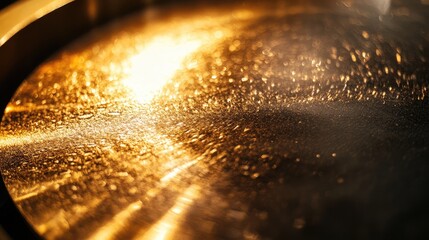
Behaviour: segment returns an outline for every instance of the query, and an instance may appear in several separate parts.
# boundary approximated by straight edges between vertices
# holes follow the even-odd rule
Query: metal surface
[[[91,33],[46,61],[24,81],[6,108],[1,125],[1,172],[9,192],[22,213],[37,232],[45,238],[78,239],[138,238],[143,239],[283,239],[287,238],[310,239],[410,239],[427,235],[429,167],[429,115],[427,103],[429,45],[428,26],[428,6],[419,1],[394,1],[386,7],[379,1],[372,5],[343,2],[324,1],[314,4],[310,1],[260,3],[252,1],[220,4],[201,3],[197,5],[152,7]]]

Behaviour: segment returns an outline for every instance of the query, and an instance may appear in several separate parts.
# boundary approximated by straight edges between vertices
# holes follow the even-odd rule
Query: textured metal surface
[[[380,17],[380,8],[363,8],[346,4],[289,4],[275,2],[255,5],[232,5],[153,9],[127,18],[85,37],[41,65],[21,86],[4,112],[0,142],[2,175],[11,195],[23,214],[40,234],[47,238],[81,239],[134,238],[150,239],[181,238],[275,239],[280,238],[386,238],[422,236],[427,230],[427,211],[424,206],[428,202],[429,116],[427,102],[429,46],[427,6],[420,2],[393,5],[388,14]]]

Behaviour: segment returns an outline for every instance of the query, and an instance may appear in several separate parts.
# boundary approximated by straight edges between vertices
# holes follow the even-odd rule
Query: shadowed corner
[[[19,211],[8,193],[3,181],[0,175],[0,239],[6,239],[4,240],[15,239],[40,239],[38,235],[30,225],[21,215]]]

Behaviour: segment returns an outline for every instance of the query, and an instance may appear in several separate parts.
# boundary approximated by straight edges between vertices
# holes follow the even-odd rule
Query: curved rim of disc
[[[117,0],[30,0],[26,1],[18,1],[0,10],[0,119],[2,118],[6,107],[14,93],[21,83],[32,71],[52,54],[83,34],[111,20],[143,8],[154,2],[158,3],[162,1],[136,0],[129,0],[125,1]],[[0,239],[41,239],[33,228],[23,216],[9,194],[1,173],[1,151],[0,154]]]

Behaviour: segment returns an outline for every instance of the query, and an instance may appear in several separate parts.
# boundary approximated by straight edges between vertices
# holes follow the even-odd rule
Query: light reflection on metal
[[[99,239],[115,239],[115,237],[123,228],[132,223],[132,219],[137,212],[144,206],[140,199],[139,200],[130,204],[114,216],[113,216],[111,220],[95,231],[89,238],[94,240]],[[174,186],[170,181],[180,179],[177,175],[196,164],[199,160],[189,161],[188,163],[188,158],[183,153],[180,160],[178,159],[171,158],[171,153],[168,153],[166,159],[167,161],[165,162],[163,167],[172,167],[172,170],[168,171],[165,175],[160,178],[160,183],[146,191],[140,198],[145,200],[152,199],[157,196],[166,188]],[[170,146],[172,151],[181,151],[177,147],[175,148],[173,143],[168,143],[168,138],[161,141],[158,138],[157,142],[165,144],[166,146]],[[185,193],[185,197],[191,194],[193,195],[197,188],[196,186],[192,186]],[[168,216],[169,228],[177,228],[170,225],[174,223]],[[184,205],[180,202],[177,208]],[[178,200],[182,201],[183,197]],[[162,171],[161,167],[158,171]],[[169,229],[163,229],[166,231]]]
[[[395,103],[411,104],[427,97],[427,50],[423,46],[428,40],[416,32],[418,45],[391,34],[377,16],[369,17],[353,10],[338,13],[318,6],[278,5],[273,2],[243,9],[243,5],[180,11],[152,16],[147,14],[133,16],[73,45],[41,66],[24,82],[7,108],[1,127],[0,149],[2,153],[1,168],[8,190],[25,216],[43,237],[68,239],[83,238],[99,239],[140,237],[146,239],[181,237],[184,233],[181,226],[190,226],[188,234],[197,239],[212,234],[227,238],[275,238],[279,236],[293,238],[309,224],[324,224],[325,205],[345,196],[344,186],[349,186],[352,201],[358,201],[363,194],[372,195],[363,181],[376,182],[378,175],[367,175],[373,165],[381,169],[395,161],[402,164],[402,152],[395,151],[415,149],[402,127],[414,126],[422,134],[429,132],[424,124],[415,126],[418,119],[427,119],[424,111],[417,107],[412,120],[406,121],[411,115]],[[407,152],[406,158],[419,159],[428,149]],[[383,139],[401,139],[397,148],[387,145]],[[399,20],[395,26],[402,30],[409,30],[408,23]],[[374,150],[374,145],[387,153],[381,157]],[[393,168],[391,182],[400,173]],[[364,167],[356,170],[359,161],[365,162]],[[364,178],[353,178],[357,172]]]
[[[103,198],[95,198],[83,204],[77,204],[72,206],[73,210],[73,215],[70,214],[70,211],[61,210],[56,214],[54,216],[50,216],[50,219],[43,223],[34,227],[41,235],[47,235],[54,239],[59,238],[63,233],[62,229],[67,228],[75,224],[85,216],[90,214],[91,210],[98,207],[100,203],[104,200]],[[106,198],[108,196],[103,196]]]
[[[48,191],[53,191],[57,190],[60,186],[71,183],[76,182],[80,181],[79,180],[82,176],[82,174],[78,173],[64,172],[66,173],[61,174],[61,177],[53,180],[41,183],[29,188],[25,189],[19,189],[20,195],[15,197],[14,199],[17,203],[35,196],[40,195]]]
[[[170,172],[161,178],[160,181],[164,183],[165,182],[167,182],[172,179],[176,177],[177,175],[178,174],[183,171],[194,165],[199,161],[197,160],[192,160],[194,161],[190,161],[180,166],[176,167]]]
[[[40,18],[54,10],[73,1],[74,0],[29,0],[27,1],[20,1],[3,10],[2,14],[0,14],[0,46],[2,45],[16,33],[35,20]],[[39,9],[35,12],[34,9]]]
[[[122,81],[124,85],[131,90],[134,99],[143,104],[148,104],[157,95],[167,82],[171,82],[174,76],[180,70],[192,67],[183,65],[187,57],[189,58],[193,53],[202,47],[206,51],[231,35],[232,28],[224,25],[232,20],[244,20],[255,16],[251,12],[240,10],[238,11],[233,11],[230,16],[224,16],[213,18],[201,18],[193,17],[189,20],[184,20],[180,24],[174,23],[167,24],[161,27],[166,31],[157,34],[161,35],[146,39],[147,42],[138,47],[135,54],[124,60],[125,69],[123,70],[125,75]],[[194,57],[192,60],[194,63],[200,61]],[[237,23],[235,27],[239,27]]]
[[[176,72],[178,70],[182,67],[181,65],[185,57],[189,55],[200,47],[204,41],[204,39],[193,37],[191,31],[190,36],[186,36],[181,38],[164,36],[159,38],[154,39],[135,55],[129,59],[130,65],[129,70],[125,70],[126,76],[123,81],[125,86],[130,88],[134,94],[134,98],[141,103],[149,103],[156,94],[160,91],[167,81],[170,81]]]
[[[137,234],[136,239],[143,240],[161,240],[176,239],[175,232],[180,227],[181,223],[186,214],[188,209],[192,206],[193,201],[194,201],[199,197],[200,187],[193,185],[186,189],[183,194],[179,196],[175,203],[173,207],[169,209],[167,213],[158,221],[149,228],[151,229],[145,230],[141,234]]]
[[[391,0],[378,0],[376,1],[375,2],[376,6],[382,14],[384,14],[388,13],[389,10],[391,5]]]
[[[93,240],[97,240],[102,239],[106,240],[111,239],[115,239],[115,234],[121,230],[126,226],[127,221],[133,214],[134,213],[138,211],[143,207],[144,207],[141,201],[140,200],[135,202],[134,202],[129,205],[124,209],[113,217],[111,221],[106,224],[99,229],[92,235],[87,239]]]

